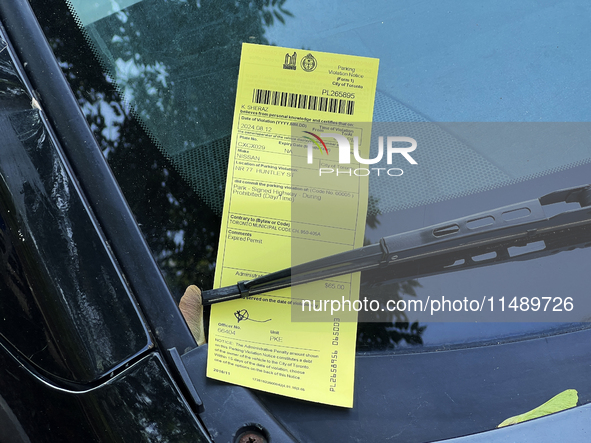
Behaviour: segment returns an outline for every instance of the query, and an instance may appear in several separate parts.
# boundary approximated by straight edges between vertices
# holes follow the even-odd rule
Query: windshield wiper
[[[296,285],[359,271],[381,270],[386,267],[391,268],[392,279],[401,280],[510,261],[525,260],[578,247],[591,246],[591,184],[557,191],[535,199],[468,216],[420,229],[385,237],[377,243],[302,264],[230,286],[202,292],[203,304],[207,305],[263,293]],[[579,203],[580,207],[547,218],[542,206],[560,203]],[[514,249],[533,243],[542,244],[542,248],[532,252],[516,253]]]

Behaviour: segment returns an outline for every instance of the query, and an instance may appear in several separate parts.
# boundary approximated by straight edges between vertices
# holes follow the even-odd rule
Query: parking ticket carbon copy
[[[227,286],[314,259],[363,246],[368,199],[368,179],[351,173],[356,164],[340,165],[341,145],[336,143],[341,136],[349,140],[353,154],[369,153],[370,126],[358,122],[371,123],[378,71],[378,59],[243,43],[236,100],[223,213],[214,287]],[[343,318],[331,315],[330,309],[295,318],[293,313],[302,311],[313,300],[320,302],[338,297],[352,302],[359,299],[359,273],[357,273],[213,305],[210,320],[207,377],[290,397],[344,407],[353,407],[356,329],[356,317]],[[340,170],[340,174],[321,174],[325,172]]]

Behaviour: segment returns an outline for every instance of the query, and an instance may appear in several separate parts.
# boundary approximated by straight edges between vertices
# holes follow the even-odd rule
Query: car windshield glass
[[[327,3],[278,1],[235,2],[171,1],[160,0],[96,1],[69,0],[70,7],[84,33],[88,50],[95,53],[107,78],[124,100],[87,88],[75,91],[133,210],[174,293],[180,295],[189,283],[211,287],[223,200],[241,44],[247,42],[380,58],[380,65],[373,121],[419,139],[416,153],[420,168],[398,181],[370,179],[370,206],[365,237],[370,244],[385,236],[406,232],[498,207],[535,198],[555,190],[589,183],[589,124],[589,96],[587,44],[590,32],[575,5],[451,2],[402,3],[385,1],[366,5],[356,2]],[[398,282],[383,277],[377,286],[365,279],[361,291],[391,299],[410,299],[418,295],[441,299],[451,292],[458,298],[520,297],[524,295],[551,297],[582,293],[590,281],[584,265],[590,250],[579,249],[550,257]],[[412,345],[449,346],[544,334],[582,326],[591,312],[580,312],[579,318],[568,324],[553,322],[454,323],[429,322],[409,314],[387,312],[373,322],[359,324],[358,351],[423,349]],[[72,77],[97,76],[76,71],[63,60]],[[148,181],[154,192],[152,201],[141,193]]]

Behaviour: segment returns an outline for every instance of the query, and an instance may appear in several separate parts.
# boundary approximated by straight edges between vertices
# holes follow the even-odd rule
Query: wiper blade
[[[203,304],[207,305],[254,295],[359,271],[379,270],[386,267],[392,267],[393,277],[398,280],[459,270],[513,260],[522,260],[558,252],[566,247],[571,248],[591,245],[591,184],[552,192],[539,198],[460,218],[424,228],[382,238],[378,243],[298,265],[230,286],[202,292]],[[536,253],[512,257],[508,249],[513,246],[523,246],[538,241],[545,241],[545,249]],[[579,203],[580,208],[563,212],[550,217],[546,216],[542,206],[560,203]],[[494,257],[476,262],[473,257],[494,252]],[[555,240],[562,237],[569,238],[567,242]],[[459,261],[460,265],[453,265]]]

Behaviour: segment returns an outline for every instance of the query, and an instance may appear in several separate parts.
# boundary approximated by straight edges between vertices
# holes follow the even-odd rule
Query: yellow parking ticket
[[[251,279],[304,262],[363,246],[368,197],[368,178],[359,172],[357,159],[368,154],[378,67],[378,59],[243,43],[237,91],[222,222],[214,285],[220,287]],[[310,401],[345,407],[353,407],[356,328],[356,312],[345,318],[342,313],[333,315],[327,302],[333,299],[352,302],[359,299],[359,277],[356,273],[213,305],[210,322],[207,376],[216,379],[264,391]]]

